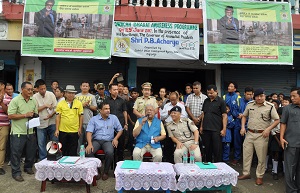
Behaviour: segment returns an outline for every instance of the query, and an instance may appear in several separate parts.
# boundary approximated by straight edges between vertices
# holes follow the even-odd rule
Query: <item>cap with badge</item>
[[[257,95],[265,94],[265,90],[262,88],[258,88],[260,89],[256,89],[254,92],[254,97],[259,96]]]
[[[152,85],[150,82],[146,82],[141,85],[142,88],[146,87],[150,87],[151,89]]]
[[[96,86],[97,90],[104,89],[105,89],[105,87],[104,83],[99,83],[96,85],[97,87]]]
[[[170,113],[174,111],[176,112],[180,112],[180,114],[182,110],[181,107],[177,106],[174,106],[170,111]]]
[[[75,86],[73,85],[67,85],[65,90],[63,91],[68,92],[75,93],[78,91],[75,90]]]

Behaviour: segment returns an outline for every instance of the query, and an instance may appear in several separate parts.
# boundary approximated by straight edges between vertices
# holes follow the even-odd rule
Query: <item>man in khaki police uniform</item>
[[[256,175],[257,177],[256,181],[256,185],[263,185],[263,178],[265,171],[265,164],[268,147],[269,136],[270,132],[279,122],[279,117],[273,104],[265,101],[266,95],[265,97],[264,89],[260,88],[260,89],[255,90],[254,95],[255,100],[248,103],[242,117],[240,134],[243,136],[246,134],[245,125],[247,117],[249,117],[248,122],[248,131],[245,140],[243,144],[243,175],[238,177],[239,180],[249,179],[251,178],[250,173],[251,164],[254,150],[254,148],[258,158],[258,163],[256,171]],[[271,121],[274,120],[274,122]]]
[[[150,97],[152,84],[148,82],[146,82],[141,85],[142,89],[143,96],[137,98],[133,107],[133,113],[139,118],[143,117],[145,114],[145,106],[149,104],[153,106],[155,110],[155,114],[157,113],[158,105],[157,105],[155,97],[151,96]]]
[[[199,146],[199,132],[197,127],[196,127],[194,122],[187,118],[181,118],[181,113],[182,109],[178,106],[174,106],[170,111],[170,114],[173,120],[168,123],[167,124],[167,128],[169,136],[176,145],[176,149],[174,153],[174,162],[177,163],[181,163],[182,161],[183,152],[194,151],[194,155],[195,159],[196,162],[202,161],[201,156],[201,154]]]

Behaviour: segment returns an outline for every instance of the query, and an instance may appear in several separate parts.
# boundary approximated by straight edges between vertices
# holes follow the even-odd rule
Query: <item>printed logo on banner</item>
[[[130,40],[129,38],[114,38],[114,51],[117,52],[121,53],[125,53],[129,54]]]
[[[110,6],[106,5],[105,7],[104,5],[104,12],[109,12],[110,10]]]

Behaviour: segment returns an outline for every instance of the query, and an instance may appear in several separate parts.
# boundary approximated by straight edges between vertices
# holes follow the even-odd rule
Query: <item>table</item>
[[[87,193],[91,192],[90,191],[90,184],[93,184],[93,186],[97,186],[96,179],[96,175],[98,175],[98,171],[97,168],[102,166],[101,165],[101,161],[99,159],[95,158],[87,158],[78,161],[74,164],[61,164],[57,161],[49,161],[45,159],[35,164],[36,171],[35,178],[40,181],[42,181],[41,188],[41,192],[44,192],[46,188],[46,179],[51,180],[56,179],[60,181],[63,180],[70,181],[74,180],[74,181],[78,182],[82,180],[86,183],[86,189]]]
[[[176,174],[173,168],[172,164],[164,162],[142,162],[139,169],[121,169],[123,161],[117,163],[115,171],[116,182],[115,189],[120,193],[124,190],[164,190],[168,193],[170,193],[170,190],[176,190]]]
[[[192,191],[193,190],[226,190],[227,193],[231,193],[231,185],[235,186],[237,184],[237,180],[239,173],[226,164],[224,163],[213,163],[218,169],[200,169],[197,165],[193,164],[188,164],[178,163],[174,165],[174,169],[176,173],[179,177],[177,184],[177,190],[184,192],[188,190]]]

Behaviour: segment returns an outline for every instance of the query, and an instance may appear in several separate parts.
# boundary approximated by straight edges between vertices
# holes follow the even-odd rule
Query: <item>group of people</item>
[[[152,160],[157,162],[164,161],[176,163],[182,162],[183,155],[188,152],[195,156],[195,161],[216,162],[225,162],[235,165],[243,158],[243,174],[239,176],[240,180],[251,178],[250,171],[253,155],[255,150],[258,161],[256,172],[256,185],[262,185],[268,157],[272,158],[274,175],[277,174],[278,160],[284,148],[284,163],[287,192],[292,192],[299,189],[299,143],[297,139],[299,132],[297,128],[299,120],[300,89],[294,88],[291,92],[291,98],[273,93],[268,99],[263,88],[254,90],[250,87],[245,88],[244,97],[240,96],[235,82],[228,82],[228,92],[222,97],[218,96],[218,88],[214,85],[206,86],[206,95],[201,92],[201,83],[197,81],[186,85],[186,95],[182,96],[176,91],[167,94],[166,88],[161,88],[158,95],[154,97],[151,89],[153,84],[146,82],[142,86],[142,97],[136,88],[131,89],[121,82],[114,82],[121,75],[117,72],[108,85],[109,95],[105,89],[105,84],[97,81],[94,84],[94,89],[91,89],[88,81],[83,81],[80,86],[81,93],[77,93],[74,85],[67,85],[65,89],[59,87],[58,81],[51,81],[52,90],[47,92],[45,80],[40,79],[36,81],[34,86],[29,82],[23,82],[21,86],[22,91],[17,97],[13,98],[11,85],[1,82],[0,87],[1,147],[5,146],[10,128],[10,158],[13,178],[17,181],[24,181],[21,175],[20,162],[24,148],[26,149],[25,156],[24,172],[34,174],[32,167],[35,160],[35,150],[38,149],[39,161],[47,158],[46,140],[59,141],[62,145],[62,155],[77,156],[79,153],[79,145],[86,145],[86,156],[93,156],[101,148],[105,153],[105,161],[102,179],[107,181],[109,169],[116,155],[117,162],[123,160],[125,148],[132,152],[133,160],[143,160],[144,153],[149,152],[152,156]],[[41,124],[36,128],[28,128],[25,123],[32,118],[38,116]],[[1,148],[0,175],[6,173],[2,168],[5,157],[5,148]],[[233,159],[230,163],[230,152],[233,146]],[[94,94],[89,93],[94,90]]]

